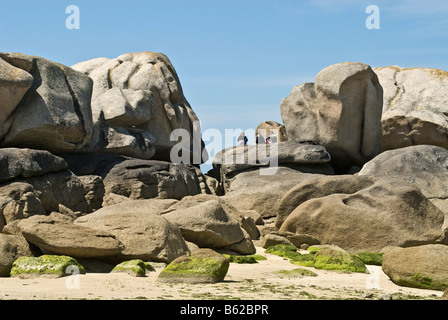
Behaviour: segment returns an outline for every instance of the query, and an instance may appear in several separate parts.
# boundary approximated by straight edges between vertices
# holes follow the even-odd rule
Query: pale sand
[[[265,255],[268,259],[255,264],[241,264],[231,263],[229,270],[223,282],[212,284],[164,284],[156,281],[161,269],[148,273],[146,277],[134,277],[124,274],[96,273],[52,279],[38,278],[30,279],[0,278],[0,300],[8,300],[12,299],[27,300],[97,299],[104,300],[122,299],[177,300],[209,300],[213,299],[272,300],[337,299],[379,299],[390,296],[394,299],[425,299],[438,300],[444,292],[403,287],[395,285],[382,271],[380,266],[368,266],[370,274],[353,273],[347,274],[335,271],[316,270],[315,268],[306,268],[318,274],[318,277],[298,277],[288,278],[275,275],[273,271],[294,269],[299,267],[280,257],[264,253],[264,248],[257,248],[258,253]]]

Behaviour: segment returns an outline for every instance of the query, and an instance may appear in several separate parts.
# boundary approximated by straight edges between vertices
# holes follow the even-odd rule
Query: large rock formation
[[[398,248],[385,253],[383,257],[383,262],[382,269],[390,278],[395,284],[411,287],[444,291],[448,288],[448,246],[444,245],[424,245],[420,246],[407,248]]]
[[[79,151],[91,137],[93,127],[91,110],[92,80],[87,76],[64,65],[50,61],[40,57],[25,55],[17,53],[0,53],[2,65],[8,64],[9,75],[12,69],[17,73],[17,77],[14,81],[0,86],[2,91],[6,90],[5,100],[0,117],[0,122],[3,118],[0,134],[1,146],[24,147],[48,150],[54,153]],[[15,95],[11,95],[11,83],[17,88]],[[33,79],[31,87],[23,94],[31,79]]]
[[[275,136],[277,141],[273,141],[276,142],[283,142],[288,141],[286,130],[285,126],[275,121],[264,121],[257,126],[256,131],[256,136],[260,135],[264,141],[265,143],[267,138],[271,136],[272,132]]]
[[[29,244],[23,237],[19,236],[12,235],[0,234],[0,277],[4,277],[9,276],[12,266],[15,260],[22,256],[32,256],[33,254]]]
[[[224,199],[241,210],[256,210],[264,217],[272,217],[276,215],[276,204],[286,192],[309,174],[335,174],[332,168],[328,163],[331,157],[323,146],[306,143],[298,143],[290,141],[278,143],[246,146],[229,147],[216,154],[212,165],[220,171],[220,181],[225,192]],[[266,201],[270,203],[266,207]]]
[[[97,230],[72,223],[69,219],[60,218],[52,216],[45,216],[37,215],[27,219],[23,219],[18,223],[18,227],[26,240],[38,247],[54,254],[65,255],[77,258],[99,258],[118,255],[124,248],[121,242],[116,239],[115,236]]]
[[[445,229],[448,229],[448,150],[441,147],[426,145],[417,145],[398,149],[385,151],[364,165],[363,169],[359,172],[359,176],[380,176],[395,177],[409,184],[417,187],[422,193],[426,197],[445,213],[446,218]]]
[[[254,254],[256,250],[249,236],[245,231],[249,226],[245,220],[242,213],[236,208],[228,203],[220,197],[209,195],[199,195],[186,197],[169,207],[162,213],[165,218],[177,225],[185,239],[201,247],[213,248],[223,250],[231,250],[240,254]]]
[[[335,64],[324,69],[315,77],[315,83],[305,83],[294,88],[289,96],[281,101],[281,113],[289,141],[297,141],[310,140],[325,147],[331,155],[332,163],[337,171],[346,171],[353,165],[361,167],[364,163],[376,156],[380,150],[380,141],[381,133],[380,122],[382,110],[383,92],[377,76],[367,64],[352,62]]]
[[[446,231],[444,227],[444,214],[422,194],[418,188],[396,177],[370,177],[342,176],[334,177],[329,176],[308,179],[296,186],[296,190],[288,194],[293,198],[282,202],[289,202],[290,208],[296,200],[297,207],[284,220],[279,230],[312,235],[318,239],[323,244],[335,244],[352,253],[367,251],[378,252],[386,246],[399,246],[403,247],[435,243],[446,243]]]
[[[448,72],[430,68],[402,68],[395,66],[374,69],[384,90],[383,112],[381,121],[382,129],[382,135],[381,146],[383,151],[421,144],[433,145],[448,148]]]
[[[180,199],[185,196],[199,194],[203,192],[200,183],[200,174],[194,166],[186,164],[175,164],[164,161],[135,159],[121,156],[109,155],[64,155],[70,169],[78,176],[92,175],[101,177],[104,185],[104,196],[106,197],[110,194],[114,194],[133,199],[163,198]]]
[[[114,59],[99,58],[75,64],[72,68],[84,73],[93,79],[92,108],[93,120],[95,127],[94,135],[85,150],[98,151],[131,156],[146,159],[155,159],[169,161],[171,148],[178,143],[177,138],[171,141],[171,133],[177,129],[184,129],[189,135],[188,151],[198,153],[199,164],[208,159],[202,157],[203,146],[200,134],[199,120],[184,96],[180,82],[176,72],[168,57],[161,53],[141,52],[124,54]]]
[[[9,116],[14,110],[33,83],[34,79],[32,75],[24,70],[16,67],[8,63],[4,60],[0,58],[0,105],[2,109],[0,116],[0,128],[4,126],[5,122]]]
[[[74,224],[105,232],[114,235],[124,246],[124,250],[114,258],[123,261],[133,259],[137,259],[166,262],[171,262],[176,258],[189,252],[187,245],[179,230],[176,225],[161,216],[149,211],[136,211],[129,207],[118,204],[119,210],[115,209],[113,205],[102,208],[91,214],[76,219]]]
[[[27,215],[47,213],[58,210],[61,204],[75,211],[90,212],[91,209],[85,198],[83,185],[79,178],[70,171],[67,164],[63,158],[53,155],[47,151],[41,150],[10,148],[2,148],[0,151],[0,162],[2,165],[0,171],[0,193],[3,197],[0,215],[0,230],[3,218],[6,222],[14,220],[19,217],[26,217]],[[15,208],[6,207],[8,202]],[[8,198],[11,201],[4,201]],[[9,217],[5,214],[8,213]]]
[[[222,177],[222,182],[230,178],[239,172],[260,168],[273,169],[271,170],[264,170],[261,174],[271,175],[275,173],[277,166],[295,166],[299,168],[301,166],[306,167],[308,164],[317,168],[321,165],[329,162],[331,158],[325,147],[317,145],[291,142],[282,142],[280,143],[230,147],[219,152],[215,156],[213,162],[213,167],[219,167]]]

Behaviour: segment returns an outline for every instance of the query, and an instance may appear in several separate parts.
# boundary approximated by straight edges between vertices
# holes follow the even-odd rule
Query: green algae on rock
[[[350,255],[348,252],[339,248],[324,247],[312,247],[308,248],[310,253],[306,254],[300,254],[295,246],[282,244],[278,244],[267,248],[265,252],[277,255],[291,260],[289,261],[296,265],[308,267],[315,267],[316,269],[335,270],[346,272],[359,272],[363,273],[367,272],[367,268],[361,259],[355,256]]]
[[[383,259],[382,257],[384,253],[365,252],[361,252],[354,255],[356,256],[356,257],[362,260],[364,264],[369,265],[374,265],[381,266],[382,264]]]
[[[265,251],[266,253],[270,253],[276,255],[284,257],[292,252],[297,252],[297,247],[296,247],[293,245],[282,244],[279,244],[268,247]]]
[[[151,268],[151,266],[147,264],[142,260],[138,259],[134,259],[132,260],[125,261],[114,267],[114,269],[110,272],[115,273],[124,273],[137,277],[143,277],[146,275],[146,271],[148,267]]]
[[[396,284],[402,286],[443,291],[448,288],[448,246],[443,244],[430,244],[426,245],[394,249],[385,253],[383,257],[382,271]]]
[[[314,254],[314,266],[316,269],[335,270],[346,272],[355,272],[366,273],[367,269],[365,265],[362,260],[348,253],[339,250],[329,249],[321,249]]]
[[[74,259],[71,257],[59,255],[43,255],[38,257],[26,257],[24,256],[19,258],[13,263],[10,275],[11,277],[26,278],[44,277],[57,278],[74,274],[85,274],[86,272],[85,268]]]
[[[256,254],[252,255],[237,255],[223,254],[224,257],[228,259],[230,263],[237,263],[241,264],[246,263],[246,264],[257,263],[261,260],[268,260],[264,256]]]
[[[169,283],[214,283],[223,281],[229,267],[229,260],[222,255],[210,249],[199,249],[194,251],[191,255],[186,255],[179,257],[173,261],[159,274],[158,281]]]

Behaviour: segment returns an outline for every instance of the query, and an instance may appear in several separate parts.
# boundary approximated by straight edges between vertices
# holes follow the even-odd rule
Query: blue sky
[[[431,67],[448,70],[448,1],[442,0],[273,0],[184,0],[144,1],[86,0],[10,1],[0,0],[0,51],[33,54],[68,65],[98,57],[113,58],[128,52],[146,51],[163,52],[170,58],[180,78],[185,96],[201,120],[202,129],[255,129],[260,122],[267,120],[281,122],[280,101],[289,94],[293,87],[307,81],[313,81],[316,74],[327,65],[347,61],[360,61],[373,66]],[[80,10],[80,30],[70,30],[65,27],[66,9],[70,5],[77,5]],[[368,30],[364,24],[367,18],[366,7],[375,4],[380,10],[380,30]]]

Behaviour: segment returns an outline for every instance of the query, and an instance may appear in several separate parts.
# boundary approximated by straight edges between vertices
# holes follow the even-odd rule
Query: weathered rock
[[[34,80],[32,75],[21,69],[13,66],[0,58],[0,104],[2,111],[0,114],[0,127],[3,127],[6,120],[16,107],[27,91],[32,85]]]
[[[361,176],[382,175],[391,176],[398,176],[410,183],[415,184],[428,198],[444,198],[448,197],[448,190],[446,186],[448,183],[448,150],[440,147],[427,145],[418,145],[387,151],[382,153],[364,165],[358,175]]]
[[[262,240],[261,246],[266,249],[272,246],[278,245],[280,244],[284,245],[293,246],[293,243],[285,237],[272,232],[264,236]]]
[[[103,126],[99,128],[99,132],[98,134],[101,138],[100,142],[92,147],[86,152],[93,153],[117,154],[142,159],[150,159],[154,156],[156,149],[154,145],[154,137],[146,131],[133,128],[128,128]]]
[[[8,118],[1,130],[2,146],[16,146],[47,150],[53,153],[72,152],[80,150],[90,138],[93,127],[91,109],[92,80],[87,76],[66,66],[45,59],[40,57],[25,55],[17,53],[0,53],[0,58],[12,66],[23,70],[31,75],[34,79],[33,83]]]
[[[445,289],[445,290],[441,298],[441,300],[448,300],[448,289]]]
[[[85,268],[74,259],[68,256],[48,255],[43,255],[38,257],[21,257],[14,261],[10,274],[11,277],[24,278],[34,278],[38,277],[53,278],[59,278],[64,276],[68,276],[74,273],[79,274],[86,274]]]
[[[318,239],[324,244],[335,244],[352,253],[356,253],[364,251],[378,252],[385,246],[406,246],[445,242],[446,238],[445,232],[442,228],[444,221],[444,214],[434,205],[415,187],[395,177],[347,177],[321,177],[323,183],[316,179],[310,179],[295,187],[308,194],[308,200],[301,203],[296,208],[284,221],[280,227],[280,231],[285,231],[308,234]],[[332,188],[336,193],[322,196],[322,188],[326,180],[336,185]],[[363,178],[364,182],[354,184],[360,186],[358,190],[347,187],[354,180]],[[340,190],[346,193],[341,193],[335,190]],[[314,194],[311,190],[317,190]]]
[[[271,135],[271,131],[274,131],[273,132],[277,138],[277,142],[283,142],[288,141],[286,130],[285,126],[275,121],[264,121],[257,126],[256,131],[256,135],[259,134],[266,143],[266,138],[267,138]]]
[[[2,234],[0,232],[0,277],[9,277],[12,266],[15,260],[22,256],[33,256],[30,246],[24,238],[19,236]]]
[[[116,87],[107,91],[96,100],[97,107],[101,109],[103,112],[105,123],[110,126],[126,127],[130,127],[144,123],[150,120],[155,108],[155,98],[153,92],[146,90],[139,90],[123,89]]]
[[[3,203],[11,202],[9,200],[14,200],[17,205],[10,206],[9,208],[14,210],[8,210],[8,214],[3,213],[7,223],[17,219],[25,218],[37,214],[45,214],[46,211],[42,204],[40,200],[40,193],[34,189],[34,188],[31,184],[24,182],[8,182],[0,185],[0,194],[5,201]],[[3,207],[4,210],[7,207]]]
[[[24,218],[23,211],[22,212],[23,209],[19,206],[15,200],[7,196],[0,196],[0,232],[2,231],[4,226],[12,221]]]
[[[448,289],[448,246],[436,244],[405,248],[401,248],[389,251],[383,255],[383,262],[382,269],[390,278],[395,283],[402,286],[422,288],[427,289],[440,290],[442,291]]]
[[[199,183],[199,179],[195,169],[192,165],[180,164],[175,164],[163,161],[134,159],[120,156],[108,155],[64,155],[71,171],[78,175],[97,175],[102,177],[105,190],[105,197],[112,193],[116,195],[123,196],[133,199],[163,198],[180,199],[184,196],[198,194],[202,192]]]
[[[146,274],[146,266],[145,262],[139,259],[135,259],[133,260],[125,261],[119,264],[112,269],[111,273],[125,273],[135,277],[144,277]]]
[[[125,100],[132,106],[132,101],[139,103],[134,104],[133,113],[130,117],[126,116],[125,124],[120,121],[120,126],[126,124],[126,127],[134,126],[146,132],[156,139],[150,142],[157,150],[154,159],[169,161],[171,148],[178,143],[169,139],[174,129],[185,129],[189,134],[189,151],[199,153],[199,164],[208,159],[202,151],[204,147],[201,143],[199,123],[196,115],[185,98],[177,75],[172,64],[164,54],[147,52],[125,54],[113,59],[95,59],[77,64],[71,67],[90,76],[93,80],[92,109],[94,121],[99,128],[86,150],[98,150],[103,144],[100,132],[105,130],[100,128],[108,125],[100,118],[104,115],[110,122],[109,111],[106,101],[112,96],[119,94],[116,88],[121,89],[121,97],[116,99]],[[193,132],[197,134],[199,148],[194,149]],[[143,113],[144,117],[134,115]],[[150,159],[147,155],[144,159]]]
[[[371,178],[348,175],[324,176],[317,175],[315,176],[309,176],[290,188],[279,201],[276,217],[275,225],[278,230],[287,218],[298,206],[311,199],[319,198],[335,194],[354,194],[363,189],[371,187],[375,184],[375,179]]]
[[[49,151],[40,150],[12,148],[2,148],[0,151],[0,182],[4,182],[19,178],[26,178],[44,175],[48,173],[57,172],[67,169],[67,164],[62,158],[52,155]]]
[[[214,283],[223,281],[227,273],[229,266],[229,260],[220,254],[210,249],[200,249],[195,251],[190,255],[181,256],[169,264],[159,275],[157,281],[168,283]]]
[[[326,169],[333,173],[331,167],[324,165],[330,161],[330,156],[323,146],[302,143],[288,142],[280,142],[282,143],[242,146],[230,147],[219,152],[215,156],[213,162],[213,167],[219,167],[221,171],[221,181],[226,186],[226,180],[241,171],[259,168],[261,169],[260,174],[270,175],[275,173],[277,167],[291,165],[299,167],[302,166],[312,168],[314,164],[317,171]]]
[[[223,197],[227,202],[240,210],[254,210],[260,213],[263,218],[275,217],[277,214],[277,206],[282,197],[292,188],[302,181],[313,175],[320,175],[317,173],[310,173],[317,170],[315,166],[306,167],[302,166],[300,170],[297,170],[286,167],[278,167],[275,174],[271,175],[261,175],[258,170],[239,173],[231,179],[229,179],[228,185],[226,193]],[[324,173],[326,169],[324,167],[321,173]]]
[[[428,145],[418,145],[398,149],[385,151],[364,165],[363,169],[359,172],[359,176],[369,176],[373,175],[394,176],[404,181],[417,187],[422,193],[426,197],[445,213],[445,216],[448,217],[448,182],[448,150],[440,147]],[[444,227],[448,230],[448,218]]]
[[[199,194],[192,196],[187,196],[169,206],[169,207],[160,214],[165,214],[174,211],[182,212],[186,209],[191,210],[192,213],[195,208],[203,212],[207,206],[204,203],[211,201],[215,204],[215,208],[221,207],[230,220],[234,220],[238,222],[241,229],[247,232],[248,239],[244,239],[240,241],[246,242],[246,240],[255,239],[259,239],[260,233],[253,219],[250,215],[253,211],[241,211],[226,201],[223,197],[207,194]],[[249,251],[245,250],[240,253],[249,254],[246,252],[251,252],[255,249],[251,241],[248,241]],[[206,216],[210,212],[205,212]],[[199,205],[203,205],[203,207],[198,207]],[[260,218],[262,217],[258,214]]]
[[[176,258],[187,253],[188,249],[180,231],[176,225],[161,216],[154,213],[143,209],[140,211],[134,210],[135,206],[128,207],[122,203],[121,204],[104,207],[91,214],[79,218],[75,220],[75,224],[80,225],[112,234],[120,241],[121,241],[126,248],[115,258],[122,261],[136,259],[166,262],[170,262]]]
[[[103,201],[105,190],[103,180],[100,176],[94,175],[86,175],[84,176],[78,176],[84,188],[84,195],[87,202],[90,207],[94,210],[101,208]]]
[[[332,65],[322,70],[315,78],[315,83],[305,83],[294,88],[289,96],[281,101],[281,113],[289,141],[299,142],[305,140],[310,140],[325,147],[331,155],[333,165],[337,171],[345,172],[353,165],[361,166],[366,162],[376,156],[380,150],[381,129],[380,124],[382,110],[383,92],[377,76],[367,64],[349,62]]]
[[[309,245],[307,246],[313,245],[320,244],[319,240],[309,235],[305,234],[300,234],[289,232],[274,231],[269,233],[263,237],[262,246],[263,248],[267,248],[278,244],[293,245],[299,249],[303,244]]]
[[[226,252],[230,252],[238,254],[247,255],[251,255],[256,253],[256,249],[251,237],[250,236],[244,229],[242,229],[244,236],[244,238],[240,241],[236,243],[231,244],[222,248],[216,249],[219,252],[223,251]]]
[[[60,218],[45,216],[35,216],[21,220],[18,225],[27,241],[45,250],[54,254],[71,256],[77,258],[98,258],[118,255],[124,248],[121,242],[116,239],[113,235],[97,230],[69,222]]]
[[[374,68],[375,71],[384,90],[383,112],[381,121],[382,131],[381,147],[383,151],[415,145],[435,145],[448,149],[448,127],[447,123],[448,111],[448,72],[430,68],[401,68],[397,66]]]
[[[244,234],[238,222],[227,213],[218,201],[214,200],[210,200],[197,205],[185,208],[180,208],[163,214],[163,217],[177,225],[181,231],[183,236],[186,240],[194,243],[200,247],[218,248],[230,245],[239,242],[244,239]]]
[[[32,185],[39,195],[40,200],[47,213],[51,213],[53,211],[58,211],[60,203],[61,204],[74,211],[80,211],[84,213],[88,213],[92,211],[84,195],[84,187],[80,179],[69,170],[52,173],[37,177],[33,177],[26,179],[26,182]]]
[[[194,167],[190,165],[176,164],[154,160],[127,160],[118,164],[111,169],[104,178],[105,190],[106,194],[113,193],[135,199],[162,198],[180,199],[188,195],[200,194],[201,190],[197,176]]]
[[[150,214],[161,215],[172,206],[176,204],[179,200],[171,199],[148,199],[134,200],[128,198],[116,204],[107,205],[108,209],[102,208],[101,212],[106,215],[113,214],[120,214],[123,212],[131,212],[139,214],[144,214],[148,213]]]

